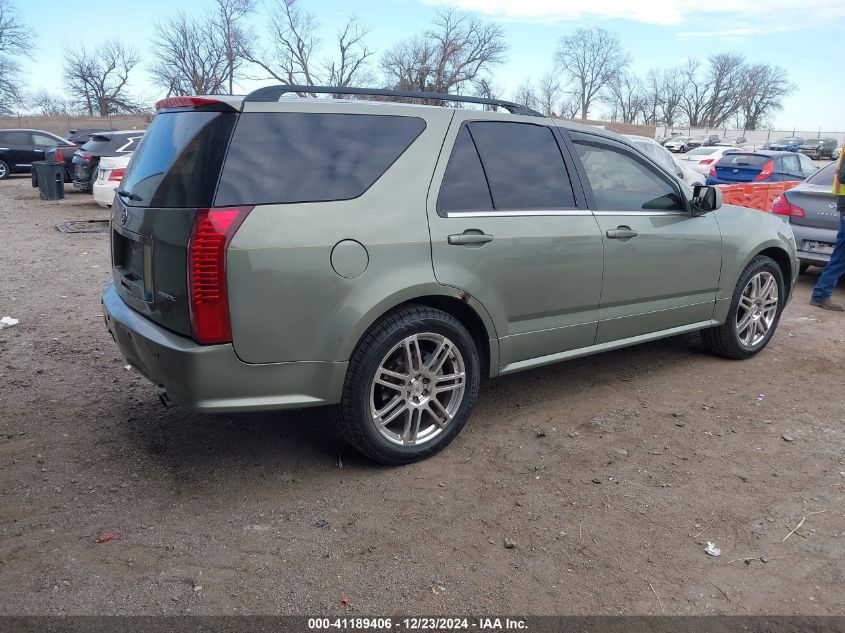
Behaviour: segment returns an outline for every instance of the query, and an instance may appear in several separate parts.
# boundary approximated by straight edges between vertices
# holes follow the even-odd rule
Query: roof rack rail
[[[276,102],[283,95],[289,93],[334,94],[393,97],[473,103],[501,107],[513,114],[532,116],[543,116],[542,114],[524,105],[502,100],[489,98],[428,92],[370,88],[319,86],[291,85],[276,85],[260,88],[250,93],[244,98],[244,102]]]

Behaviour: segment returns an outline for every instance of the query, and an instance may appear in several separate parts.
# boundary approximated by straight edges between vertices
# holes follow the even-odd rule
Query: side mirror
[[[693,190],[692,207],[694,213],[704,213],[717,210],[722,206],[722,190],[718,187],[696,185]]]

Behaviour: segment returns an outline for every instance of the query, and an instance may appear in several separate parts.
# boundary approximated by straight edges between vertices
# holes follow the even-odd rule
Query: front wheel
[[[0,160],[0,180],[3,180],[9,177],[10,173],[10,169],[8,164],[4,161]]]
[[[753,259],[742,273],[734,293],[726,322],[722,325],[701,331],[702,340],[708,349],[717,354],[732,359],[745,359],[758,353],[769,343],[776,329],[785,300],[784,283],[782,271],[776,262],[769,257],[761,255]]]
[[[386,464],[404,464],[426,458],[441,450],[453,440],[465,425],[477,397],[480,378],[479,356],[472,336],[457,319],[445,312],[424,306],[410,306],[386,317],[365,335],[351,356],[340,405],[336,411],[337,426],[347,441],[373,460]]]

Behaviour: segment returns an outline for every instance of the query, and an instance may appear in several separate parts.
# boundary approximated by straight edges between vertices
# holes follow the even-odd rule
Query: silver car
[[[785,192],[773,201],[772,212],[782,216],[791,224],[796,241],[802,272],[806,271],[809,266],[825,266],[829,260],[835,244],[840,225],[840,217],[837,207],[836,196],[831,192],[837,163],[831,163],[809,177],[796,187]]]

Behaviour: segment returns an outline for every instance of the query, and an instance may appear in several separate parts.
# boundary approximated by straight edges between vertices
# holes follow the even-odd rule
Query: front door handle
[[[614,229],[610,229],[606,231],[606,236],[610,239],[628,240],[638,236],[638,232],[627,226],[622,225]]]
[[[485,234],[475,229],[470,229],[461,234],[457,234],[449,235],[447,239],[449,245],[461,245],[470,246],[477,245],[479,246],[490,242],[494,239],[492,235]]]

